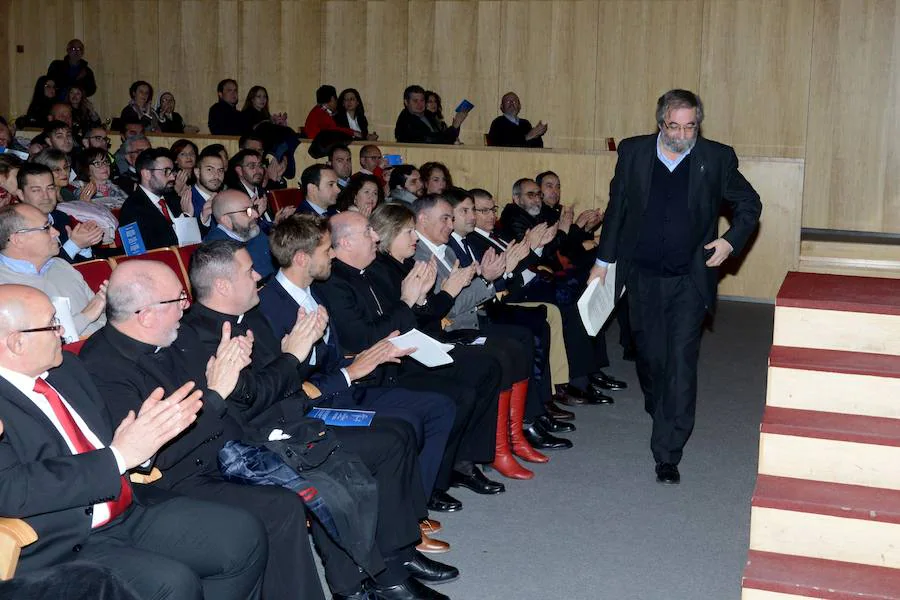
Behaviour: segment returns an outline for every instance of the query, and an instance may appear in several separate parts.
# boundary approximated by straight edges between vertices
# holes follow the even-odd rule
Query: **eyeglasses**
[[[107,143],[111,142],[110,138],[104,135],[96,135],[92,136],[89,136],[84,139],[98,141],[103,141]]]
[[[170,176],[175,172],[174,168],[168,167],[164,167],[166,168],[150,168],[146,170],[157,172],[156,171],[162,172],[166,178]]]
[[[498,206],[494,206],[490,208],[473,208],[474,212],[481,214],[483,214],[492,213],[496,215],[498,211]]]
[[[43,327],[26,329],[22,330],[18,330],[19,333],[27,333],[40,332],[51,331],[58,332],[63,328],[58,318],[55,315],[49,326]]]
[[[134,314],[138,314],[146,309],[156,305],[161,305],[179,303],[179,308],[185,310],[191,305],[186,291],[183,289],[178,298],[169,300],[157,301],[134,311]]]
[[[251,205],[245,209],[235,211],[231,211],[223,214],[223,216],[227,215],[238,214],[246,214],[250,218],[252,218],[254,212],[258,214],[258,209],[255,205]]]
[[[694,123],[690,123],[686,125],[682,125],[673,122],[665,123],[667,129],[672,132],[683,131],[686,133],[692,133],[699,127]]]
[[[33,232],[41,232],[48,231],[54,225],[48,220],[43,226],[37,227],[23,228],[12,232],[12,235]]]
[[[109,166],[110,162],[106,160],[99,159],[90,162],[90,165],[96,168],[101,168],[104,166]]]

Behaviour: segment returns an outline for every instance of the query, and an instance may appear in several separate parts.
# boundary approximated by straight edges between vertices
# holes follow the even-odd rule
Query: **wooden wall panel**
[[[900,79],[897,74],[900,9],[899,3],[870,0],[818,0],[816,8],[810,92],[803,216],[803,226],[858,230],[900,232],[900,193],[896,176],[900,170],[900,121],[898,111]]]
[[[734,146],[738,153],[766,156],[803,157],[805,145],[814,0],[735,0],[727,2],[707,2],[704,9],[702,58],[699,91],[710,118],[704,126],[704,135]]]
[[[597,62],[599,3],[591,1],[505,1],[502,6],[502,19],[500,61],[500,90],[517,92],[522,102],[522,115],[534,124],[541,120],[550,124],[544,140],[547,147],[592,148],[596,105],[594,94],[597,77]],[[494,108],[493,117],[500,113]]]
[[[667,90],[677,87],[697,90],[700,77],[703,0],[600,0],[599,5],[599,20],[596,85],[592,107],[596,115],[594,129],[594,149],[605,149],[604,137],[613,137],[617,140],[655,130],[655,108],[658,97]]]
[[[592,176],[598,156],[592,153],[545,151],[533,151],[505,152],[500,154],[499,188],[493,191],[500,207],[512,201],[512,186],[516,180],[525,177],[534,179],[538,173],[548,170],[556,172],[559,176],[561,184],[561,202],[565,205],[573,205],[577,213],[583,210],[598,207],[595,192],[595,184]]]
[[[361,89],[368,68],[378,63],[377,56],[370,60],[366,51],[367,41],[372,34],[367,30],[367,19],[368,7],[367,3],[354,0],[338,0],[325,3],[322,9],[323,34],[321,75],[322,79],[320,85],[325,83],[336,86],[338,92],[349,87],[358,89],[368,109],[371,104],[365,89]],[[353,43],[330,43],[330,40],[353,40]],[[313,95],[310,100],[310,108],[315,100]],[[367,118],[371,119],[371,115],[367,114]]]

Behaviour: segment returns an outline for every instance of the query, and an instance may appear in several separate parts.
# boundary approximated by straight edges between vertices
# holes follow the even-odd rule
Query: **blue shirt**
[[[17,273],[35,275],[44,275],[51,265],[53,258],[50,259],[43,264],[39,270],[35,269],[34,265],[30,262],[25,260],[17,259],[12,258],[0,253],[0,262],[11,270]]]

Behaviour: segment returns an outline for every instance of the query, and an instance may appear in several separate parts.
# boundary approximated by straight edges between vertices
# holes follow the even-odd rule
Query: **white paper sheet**
[[[56,317],[64,328],[65,332],[63,338],[66,344],[75,342],[79,340],[79,333],[76,327],[71,311],[70,301],[68,297],[55,296],[50,299],[56,312]]]
[[[391,339],[390,342],[401,349],[414,348],[418,349],[409,356],[424,365],[430,367],[435,367],[453,363],[453,358],[446,352],[454,347],[448,344],[444,344],[414,328],[408,332],[402,335]]]
[[[604,284],[600,286],[600,280],[596,279],[589,284],[577,303],[580,316],[587,332],[591,336],[596,335],[602,328],[612,313],[618,300],[624,293],[624,287],[618,298],[615,297],[615,275],[616,267],[614,263],[609,265],[605,279]]]
[[[183,246],[202,243],[202,239],[200,233],[199,226],[195,217],[181,216],[173,219],[174,230],[177,237],[179,246]]]

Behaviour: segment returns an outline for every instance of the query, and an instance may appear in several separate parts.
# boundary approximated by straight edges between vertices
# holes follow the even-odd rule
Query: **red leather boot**
[[[528,379],[513,383],[511,391],[510,410],[510,421],[509,425],[511,444],[513,453],[524,460],[535,463],[547,463],[550,459],[533,448],[524,437],[523,426],[525,408],[528,386]]]
[[[498,411],[498,419],[496,437],[495,456],[492,466],[496,471],[507,478],[525,480],[534,478],[534,473],[520,465],[512,454],[510,443],[510,418],[511,390],[504,390],[499,394]],[[521,420],[519,428],[521,434]]]

